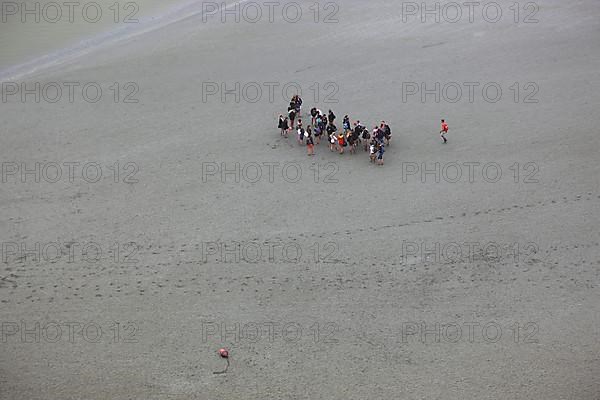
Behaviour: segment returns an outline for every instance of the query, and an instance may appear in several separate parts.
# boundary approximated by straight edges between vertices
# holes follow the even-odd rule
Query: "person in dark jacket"
[[[386,146],[389,146],[392,134],[391,133],[391,129],[388,124],[384,121],[382,121],[380,129],[383,131],[386,144]]]
[[[280,135],[283,136],[284,136],[285,132],[283,127],[284,125],[284,119],[283,115],[279,115],[278,125],[278,129],[280,129]]]
[[[307,152],[308,156],[313,156],[314,154],[314,142],[313,137],[311,133],[311,128],[310,124],[307,128],[306,134],[307,134],[306,140],[307,148]]]
[[[294,108],[291,108],[288,113],[288,115],[290,123],[289,125],[290,129],[294,129],[294,124],[296,116],[296,112]]]
[[[311,125],[315,126],[316,122],[316,119],[318,115],[318,112],[316,107],[313,107],[310,112],[312,118],[311,121]]]
[[[286,116],[281,122],[280,128],[281,130],[281,135],[287,138],[288,136],[289,128],[288,119]]]
[[[332,110],[330,109],[328,112],[328,119],[331,124],[333,124],[336,118],[336,117]]]

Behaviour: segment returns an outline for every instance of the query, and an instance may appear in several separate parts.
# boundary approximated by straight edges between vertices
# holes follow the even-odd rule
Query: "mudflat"
[[[590,0],[528,4],[497,3],[503,14],[496,23],[492,8],[463,9],[454,23],[452,9],[441,4],[439,22],[412,3],[350,0],[338,3],[299,4],[303,12],[299,20],[276,6],[271,23],[266,6],[261,17],[226,15],[201,13],[28,76],[3,88],[0,213],[2,224],[0,397],[7,399],[394,399],[597,399],[600,388],[599,331],[600,206],[598,116],[600,68],[599,3]],[[345,114],[371,128],[385,119],[394,134],[383,166],[373,165],[362,148],[355,154],[331,152],[323,140],[310,158],[293,133],[280,137],[276,117],[285,112],[293,90],[302,89],[304,124],[311,122],[307,112],[314,106],[336,112],[338,128]],[[440,143],[440,119],[449,122],[448,144]],[[217,351],[227,348],[231,367],[222,375],[226,362]],[[22,82],[40,93],[21,96]]]

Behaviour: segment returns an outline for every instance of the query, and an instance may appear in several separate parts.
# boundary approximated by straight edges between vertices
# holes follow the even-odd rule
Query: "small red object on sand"
[[[227,365],[225,369],[222,371],[218,371],[212,373],[218,375],[219,375],[227,373],[227,371],[230,365],[229,357],[229,353],[227,349],[222,348],[220,349],[219,350],[219,355],[226,360]]]

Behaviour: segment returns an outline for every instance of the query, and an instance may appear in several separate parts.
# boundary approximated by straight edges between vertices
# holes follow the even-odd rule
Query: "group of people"
[[[314,146],[320,144],[321,138],[327,136],[327,141],[331,152],[336,151],[343,155],[347,147],[351,154],[355,154],[361,144],[364,152],[369,152],[371,162],[383,166],[385,149],[390,143],[392,134],[389,126],[384,120],[370,132],[358,119],[352,124],[348,115],[344,115],[341,132],[335,124],[336,116],[331,109],[326,114],[314,106],[310,111],[311,123],[305,127],[302,117],[302,99],[296,94],[290,101],[287,116],[279,115],[278,127],[281,136],[288,137],[289,133],[295,131],[299,145],[306,144],[308,156],[314,155]]]
[[[392,134],[389,126],[384,120],[370,132],[358,119],[352,125],[348,114],[343,117],[342,128],[340,132],[335,124],[336,116],[331,109],[326,114],[314,106],[310,111],[311,123],[305,127],[302,118],[302,98],[296,94],[289,103],[287,117],[282,114],[279,117],[278,126],[281,136],[288,137],[289,132],[296,132],[298,144],[307,146],[307,152],[309,156],[314,155],[314,146],[320,144],[321,138],[327,135],[327,141],[331,152],[337,151],[342,155],[348,147],[351,154],[355,154],[361,145],[365,152],[369,152],[371,162],[382,165],[386,146],[389,146]],[[442,118],[441,123],[440,137],[443,143],[447,143],[448,124]]]

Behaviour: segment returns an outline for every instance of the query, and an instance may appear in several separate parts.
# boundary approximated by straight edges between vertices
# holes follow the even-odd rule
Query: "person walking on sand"
[[[313,137],[311,133],[311,128],[309,125],[307,128],[306,134],[308,135],[306,139],[307,149],[307,155],[309,156],[313,156],[314,154],[314,144]]]
[[[316,107],[313,107],[310,112],[311,116],[311,125],[315,126],[316,124],[316,120],[318,113],[318,112]]]
[[[327,127],[327,116],[323,115],[324,114],[319,114],[319,115],[317,118],[317,123],[318,123],[322,133],[324,132],[328,132]]]
[[[345,115],[343,119],[342,127],[343,127],[344,134],[347,134],[351,129],[350,120],[348,115]]]
[[[319,125],[315,125],[314,128],[314,136],[316,139],[316,143],[317,145],[320,144],[320,140],[322,133],[321,129]]]
[[[328,115],[328,119],[331,124],[334,124],[336,117],[332,110],[330,109],[329,108]]]
[[[351,154],[355,154],[358,143],[360,139],[360,138],[359,134],[354,131],[350,131],[348,135],[347,134],[347,139],[349,147],[349,150]]]
[[[441,125],[440,136],[443,141],[444,144],[447,143],[447,140],[445,136],[448,132],[448,125],[443,118],[441,121]]]
[[[337,139],[338,139],[338,148],[339,154],[344,154],[344,147],[348,146],[347,145],[346,136],[343,132],[340,132]]]
[[[362,125],[360,125],[360,121],[356,121],[355,123],[354,121],[354,129],[353,127],[354,136],[359,138],[359,143],[360,141],[360,139],[363,129]]]
[[[328,138],[330,145],[330,151],[335,151],[335,148],[338,142],[336,133],[337,129],[334,124],[331,124],[327,126],[326,131],[327,129]]]
[[[295,105],[295,109],[298,116],[301,116],[302,110],[302,106],[303,102],[300,96],[299,95],[295,95],[294,99]]]
[[[290,129],[294,129],[294,124],[296,116],[296,112],[295,109],[290,107],[290,109],[288,113],[288,115],[290,123]]]
[[[280,135],[283,136],[284,136],[285,132],[284,131],[284,119],[283,115],[280,114],[279,116],[278,125],[278,129],[280,129]]]
[[[382,128],[384,132],[385,144],[387,146],[389,146],[392,134],[391,133],[391,129],[388,124],[384,121],[382,121]]]
[[[288,136],[289,128],[288,119],[286,116],[281,122],[280,128],[281,130],[281,135],[287,138]]]
[[[370,161],[371,163],[375,163],[377,150],[377,146],[378,144],[375,138],[373,138],[370,143],[369,145]]]
[[[305,131],[300,125],[297,129],[297,136],[298,144],[302,145],[305,135],[306,132]]]
[[[364,144],[364,150],[365,152],[368,151],[370,143],[371,136],[369,131],[368,128],[364,127],[361,128],[363,128],[362,135],[362,140]]]
[[[377,149],[377,164],[379,165],[383,165],[384,163],[384,157],[385,147],[384,143],[379,143],[379,145]]]

